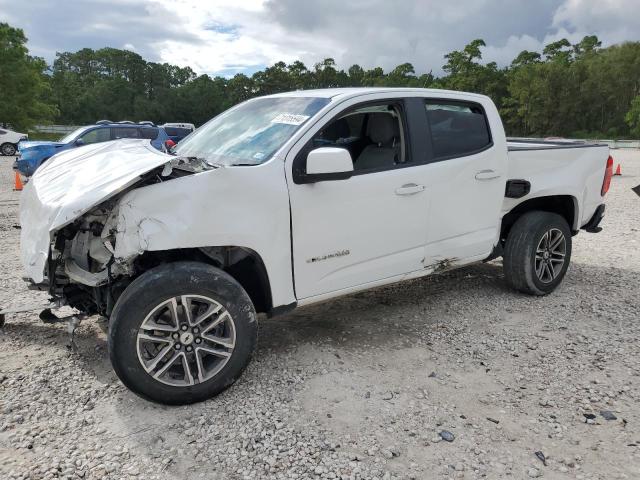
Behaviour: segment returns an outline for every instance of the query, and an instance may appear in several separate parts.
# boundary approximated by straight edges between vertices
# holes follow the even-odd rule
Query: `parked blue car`
[[[101,121],[93,125],[81,127],[67,135],[57,142],[51,141],[21,141],[18,146],[18,157],[13,166],[15,170],[28,177],[34,174],[41,164],[57,153],[66,150],[90,144],[125,138],[134,138],[149,139],[154,147],[160,150],[164,148],[165,143],[169,138],[163,128],[156,126],[150,122],[140,122],[142,123]]]

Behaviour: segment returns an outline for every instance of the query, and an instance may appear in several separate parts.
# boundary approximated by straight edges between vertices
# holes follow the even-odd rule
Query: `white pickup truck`
[[[497,109],[489,98],[475,94],[439,90],[358,88],[290,92],[249,100],[219,115],[187,137],[169,154],[157,151],[144,140],[121,140],[82,147],[56,155],[37,171],[21,195],[21,256],[31,284],[86,315],[97,314],[109,317],[108,339],[111,362],[119,378],[135,393],[160,403],[181,404],[207,399],[235,382],[249,361],[257,341],[256,312],[274,315],[321,301],[502,256],[506,282],[518,291],[539,296],[553,291],[563,279],[570,262],[572,237],[582,229],[596,233],[604,212],[603,198],[610,184],[612,164],[606,145],[507,140]]]

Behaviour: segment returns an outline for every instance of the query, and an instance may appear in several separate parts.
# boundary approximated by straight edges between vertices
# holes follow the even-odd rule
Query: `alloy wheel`
[[[552,228],[544,233],[536,249],[535,260],[535,270],[537,278],[544,283],[549,283],[556,279],[562,270],[565,261],[566,249],[566,239],[562,231],[556,228]]]
[[[236,328],[232,317],[222,304],[209,297],[198,295],[180,295],[164,301],[151,310],[142,323],[137,334],[137,348],[138,358],[145,371],[156,380],[165,384],[175,386],[190,386],[204,382],[215,376],[227,364],[234,350],[236,339]]]

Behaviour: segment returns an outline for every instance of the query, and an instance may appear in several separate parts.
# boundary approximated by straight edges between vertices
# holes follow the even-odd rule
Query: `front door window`
[[[79,137],[82,140],[84,144],[91,144],[103,142],[110,140],[110,128],[99,128],[97,129],[93,129]]]

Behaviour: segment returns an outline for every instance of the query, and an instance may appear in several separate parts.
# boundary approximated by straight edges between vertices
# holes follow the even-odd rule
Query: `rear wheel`
[[[8,156],[14,156],[16,152],[16,147],[14,144],[10,143],[5,143],[1,145],[0,146],[0,151],[3,155]]]
[[[516,221],[509,233],[506,242],[503,260],[505,277],[508,284],[516,290],[533,295],[544,295],[553,291],[561,282],[569,266],[572,245],[571,240],[571,232],[566,220],[558,214],[540,211],[534,211],[525,214]]]
[[[257,327],[255,310],[246,292],[231,276],[212,266],[196,262],[178,262],[157,267],[145,273],[129,285],[117,302],[109,328],[109,351],[112,364],[117,375],[128,388],[144,398],[167,404],[186,404],[204,400],[221,392],[236,380],[249,362],[257,342]]]

